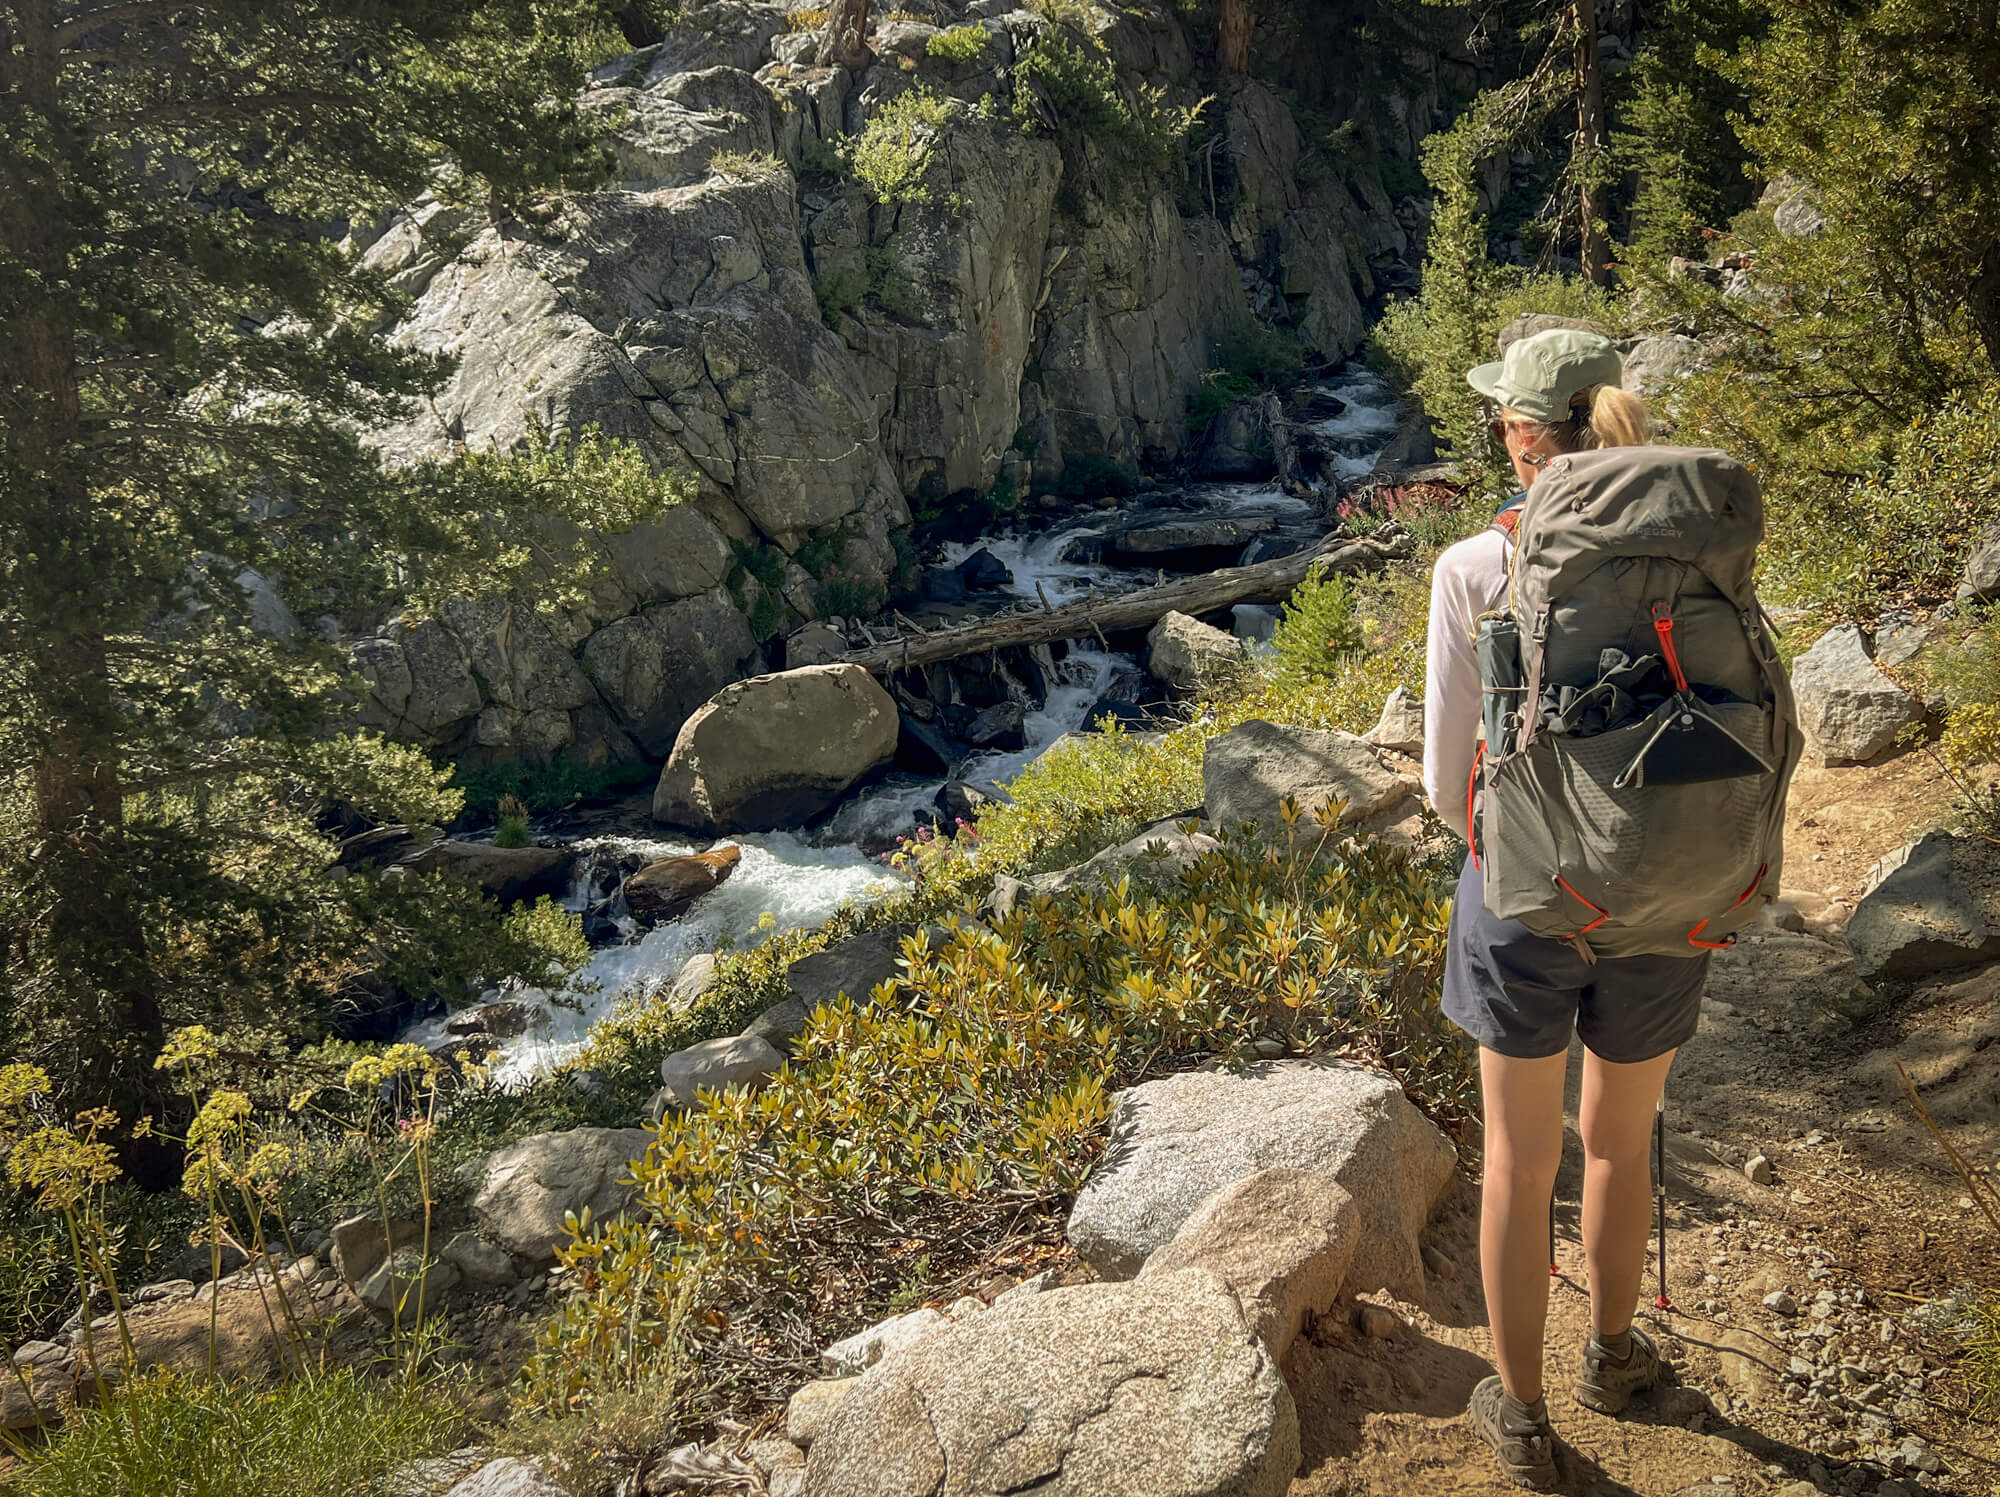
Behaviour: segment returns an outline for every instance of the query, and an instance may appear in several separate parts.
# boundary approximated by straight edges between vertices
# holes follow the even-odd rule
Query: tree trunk
[[[1218,34],[1218,56],[1225,73],[1240,76],[1248,72],[1253,37],[1258,16],[1253,0],[1221,0]]]
[[[1579,124],[1573,157],[1579,164],[1580,259],[1583,272],[1594,285],[1610,284],[1609,249],[1595,222],[1600,205],[1594,197],[1599,165],[1608,149],[1605,122],[1602,75],[1599,59],[1595,0],[1573,0],[1573,19],[1576,30],[1574,61]]]
[[[1199,614],[1241,602],[1270,602],[1288,597],[1316,565],[1331,573],[1380,569],[1388,559],[1407,553],[1407,544],[1366,539],[1339,543],[1331,541],[1272,561],[1183,578],[1128,593],[1085,600],[1042,610],[998,615],[947,630],[909,635],[838,657],[878,675],[1005,647],[1081,638],[1149,626],[1172,611]]]
[[[130,1117],[160,1096],[151,1064],[165,1039],[126,843],[118,755],[123,719],[106,652],[106,587],[83,437],[78,344],[74,328],[46,303],[22,300],[0,335],[0,387],[22,392],[6,435],[23,478],[8,499],[19,523],[39,544],[15,566],[9,589],[23,636],[32,643],[17,707],[37,735],[34,789],[37,832],[34,861],[43,908],[34,941],[34,959],[20,982],[40,987],[43,1007],[60,1019],[65,1105],[109,1105]],[[54,287],[67,280],[73,246],[63,175],[85,156],[60,101],[53,31],[57,15],[48,0],[20,4],[16,46],[0,56],[0,96],[13,100],[12,121],[44,130],[48,145],[32,178],[21,185],[44,210],[0,217],[0,233],[10,254]]]
[[[816,56],[817,66],[842,66],[857,75],[873,62],[874,56],[867,42],[869,27],[869,0],[832,0]]]

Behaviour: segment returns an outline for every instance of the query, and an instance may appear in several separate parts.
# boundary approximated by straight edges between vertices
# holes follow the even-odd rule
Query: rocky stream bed
[[[890,770],[807,827],[690,840],[656,824],[640,802],[547,820],[533,827],[538,843],[574,850],[563,906],[585,916],[594,956],[563,993],[532,989],[488,992],[481,1005],[506,1005],[507,1019],[485,1035],[493,1077],[503,1085],[519,1084],[577,1054],[593,1024],[629,998],[669,988],[688,962],[726,946],[749,949],[777,933],[820,925],[845,903],[878,898],[900,884],[883,855],[922,825],[951,819],[965,792],[991,797],[1056,742],[1107,715],[1138,723],[1166,694],[1138,657],[1139,640],[1121,638],[1010,651],[957,672],[933,668],[931,694],[968,733],[950,732],[943,712],[928,723],[903,706],[898,756]],[[1110,510],[1076,506],[977,539],[943,542],[924,575],[926,598],[909,609],[918,623],[947,624],[1020,603],[1053,604],[1145,586],[1164,573],[1261,560],[1311,547],[1326,533],[1320,503],[1292,496],[1270,482],[1206,482],[1148,493]],[[1331,490],[1366,476],[1398,427],[1398,404],[1374,374],[1352,367],[1298,395],[1298,403],[1319,414],[1299,428],[1320,445]],[[732,844],[741,854],[718,884],[669,921],[636,920],[621,891],[626,878],[646,866]],[[438,1013],[410,1027],[401,1038],[429,1046],[448,1045],[469,1031],[466,1018]],[[1277,609],[1246,604],[1236,610],[1235,633],[1249,642],[1268,639]]]

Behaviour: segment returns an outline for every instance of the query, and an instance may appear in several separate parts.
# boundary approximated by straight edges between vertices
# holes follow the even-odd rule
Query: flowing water
[[[577,1054],[593,1025],[625,1000],[639,998],[673,980],[689,958],[729,945],[745,950],[783,932],[821,924],[847,902],[878,899],[900,886],[900,878],[861,847],[910,830],[921,813],[931,812],[944,779],[896,775],[853,798],[810,833],[773,832],[729,837],[744,853],[732,876],[677,920],[643,934],[597,951],[563,994],[530,988],[485,996],[527,1004],[535,1018],[525,1035],[502,1043],[488,1061],[496,1081],[519,1084]],[[1151,583],[1151,569],[1117,569],[1092,559],[1121,524],[1115,511],[1071,521],[1045,532],[1001,535],[946,548],[945,563],[955,565],[977,549],[988,549],[1011,570],[1013,582],[997,599],[1059,605],[1090,594],[1109,595]],[[1140,673],[1133,657],[1073,644],[1050,676],[1046,701],[1026,712],[1024,749],[976,755],[958,766],[951,778],[982,786],[1004,786],[1059,739],[1084,727],[1091,707]],[[1372,374],[1350,369],[1325,385],[1347,408],[1312,428],[1335,444],[1334,470],[1346,482],[1370,473],[1399,420],[1394,398]],[[1188,491],[1189,508],[1231,518],[1268,516],[1279,526],[1305,526],[1312,518],[1311,506],[1266,483],[1211,484]],[[585,840],[565,908],[581,912],[592,902],[595,867],[602,857],[642,857],[648,861],[694,852],[706,844],[608,836]],[[448,1040],[442,1016],[413,1027],[404,1038],[427,1046]]]

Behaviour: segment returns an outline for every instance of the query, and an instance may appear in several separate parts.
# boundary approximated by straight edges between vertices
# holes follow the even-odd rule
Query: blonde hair
[[[1656,429],[1649,407],[1643,399],[1617,385],[1599,384],[1581,392],[1571,400],[1572,419],[1568,422],[1534,423],[1560,451],[1580,451],[1611,447],[1648,445],[1652,440]]]

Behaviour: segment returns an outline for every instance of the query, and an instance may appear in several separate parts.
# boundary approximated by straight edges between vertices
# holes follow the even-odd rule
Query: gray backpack
[[[1542,935],[1569,940],[1588,958],[1651,954],[1695,955],[1730,944],[1780,887],[1785,796],[1802,747],[1790,685],[1753,587],[1753,565],[1764,527],[1760,493],[1751,470],[1717,450],[1649,446],[1606,449],[1554,458],[1517,513],[1509,611],[1482,619],[1476,644],[1485,688],[1486,740],[1472,774],[1475,844],[1489,909]]]

